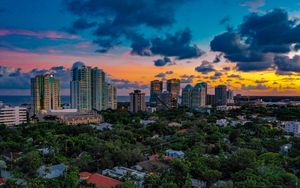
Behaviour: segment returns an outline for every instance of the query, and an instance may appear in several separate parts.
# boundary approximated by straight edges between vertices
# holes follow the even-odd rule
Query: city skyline
[[[96,1],[95,9],[90,8],[93,0],[84,1],[79,3],[74,0],[57,0],[49,2],[39,1],[29,1],[25,2],[4,0],[0,2],[0,95],[30,95],[30,79],[40,74],[53,73],[61,82],[61,96],[70,95],[69,84],[71,77],[71,67],[76,62],[82,62],[91,67],[97,67],[107,73],[108,81],[117,87],[119,96],[126,96],[136,88],[150,96],[150,82],[154,80],[181,79],[181,90],[188,84],[194,85],[203,82],[208,83],[208,93],[214,93],[214,87],[218,85],[225,85],[236,94],[263,96],[293,96],[300,95],[300,75],[299,30],[300,26],[298,21],[300,4],[295,0],[284,1],[256,0],[250,1],[246,0],[187,1],[174,0],[166,2],[154,1],[141,1],[136,5],[129,0],[123,1]]]

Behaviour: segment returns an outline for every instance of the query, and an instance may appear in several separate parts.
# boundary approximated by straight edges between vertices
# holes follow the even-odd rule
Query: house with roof
[[[167,151],[166,149],[166,154],[168,157],[177,158],[184,158],[185,154],[183,151],[174,150],[170,149],[168,149]]]
[[[102,175],[98,173],[92,173],[94,174],[87,172],[81,172],[80,171],[79,176],[81,182],[85,181],[88,184],[92,185],[96,187],[103,188],[113,188],[123,183],[120,181],[107,176]]]
[[[63,164],[59,164],[55,165],[47,167],[44,165],[39,168],[38,168],[37,172],[38,176],[39,176],[46,179],[51,179],[56,178],[62,176],[66,169],[66,166]]]

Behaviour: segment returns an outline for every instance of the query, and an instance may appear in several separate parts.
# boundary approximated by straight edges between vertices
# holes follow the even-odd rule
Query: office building
[[[84,65],[80,65],[76,67],[73,67],[72,72],[71,88],[70,92],[71,96],[71,108],[74,108],[79,110],[80,111],[87,111],[92,110],[92,93],[91,72],[91,67],[88,67]]]
[[[156,99],[157,109],[161,110],[165,110],[170,109],[172,104],[171,102],[172,98],[170,93],[167,91],[163,91],[165,92],[160,93]]]
[[[92,108],[95,110],[100,111],[104,109],[105,109],[105,98],[104,100],[105,92],[105,75],[104,71],[96,67],[91,69],[91,85],[92,97],[91,95],[92,103]]]
[[[191,85],[187,85],[186,87],[182,89],[182,106],[187,107],[191,109],[198,109],[206,106],[206,91],[207,85],[205,84],[199,83],[192,87]]]
[[[60,82],[58,78],[55,78],[53,74],[48,74],[44,75],[39,75],[31,79],[31,92],[32,100],[33,112],[34,114],[38,113],[42,110],[46,110],[59,109],[60,107],[61,102],[60,95]]]
[[[132,93],[130,93],[130,112],[135,113],[142,111],[145,111],[146,110],[145,93],[143,93],[139,90],[134,90],[134,92]]]
[[[227,103],[227,89],[226,85],[220,85],[216,87],[215,88],[215,102],[217,106],[219,106],[226,105]]]
[[[233,104],[234,102],[234,95],[232,90],[227,90],[227,103],[229,104]]]
[[[15,106],[17,107],[1,106],[0,107],[0,124],[6,125],[9,126],[17,125],[22,124],[27,122],[27,112],[26,108]]]
[[[202,83],[199,83],[195,85],[192,91],[191,100],[192,98],[192,105],[191,105],[193,109],[202,108],[200,107],[205,107],[206,105],[206,89],[207,85],[202,85]]]
[[[105,109],[113,109],[113,110],[117,109],[117,88],[111,84],[106,83],[105,92],[106,90],[105,95]]]
[[[167,90],[171,95],[171,107],[173,108],[177,108],[178,102],[178,98],[180,94],[180,81],[181,80],[173,78],[175,79],[171,79],[167,80]]]
[[[208,94],[206,98],[207,99],[207,103],[206,104],[211,106],[215,106],[215,95],[212,95]]]
[[[192,95],[193,87],[189,84],[185,86],[182,90],[182,105],[183,107],[192,108]]]
[[[283,122],[283,127],[284,131],[288,133],[292,133],[298,136],[300,135],[300,122],[296,121],[286,121],[288,122]]]
[[[161,93],[162,93],[163,89],[163,82],[158,80],[153,80],[152,82],[151,80],[150,89],[150,104],[151,106],[155,106],[157,105],[156,101],[156,97]]]

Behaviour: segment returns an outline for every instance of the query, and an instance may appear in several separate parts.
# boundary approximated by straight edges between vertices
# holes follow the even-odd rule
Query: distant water
[[[18,106],[24,104],[30,104],[31,102],[31,97],[29,96],[1,96],[0,94],[0,101],[2,101],[6,104],[12,105],[14,106]],[[117,101],[120,102],[129,102],[129,96],[117,96]],[[61,99],[62,104],[68,104],[70,101],[70,97],[68,96],[62,96]],[[149,99],[148,95],[147,97],[146,95],[146,101],[150,100]]]

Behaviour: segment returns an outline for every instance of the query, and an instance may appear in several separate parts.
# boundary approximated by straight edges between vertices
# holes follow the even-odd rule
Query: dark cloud
[[[260,84],[266,83],[270,81],[266,80],[256,80],[255,83]]]
[[[170,34],[166,34],[165,38],[157,37],[153,38],[149,40],[148,40],[141,36],[137,36],[132,39],[134,39],[132,45],[131,44],[132,50],[132,54],[143,55],[141,56],[158,55],[165,56],[174,57],[179,60],[184,59],[196,58],[202,56],[205,52],[200,49],[197,45],[192,45],[191,42],[192,37],[191,35],[191,31],[188,29],[184,29],[186,30],[176,32],[174,35]]]
[[[165,71],[167,72],[165,73],[170,75],[174,73],[173,71]]]
[[[170,58],[166,57],[162,58],[164,59],[158,59],[154,61],[154,65],[157,66],[163,66],[167,65],[167,64],[172,62]]]
[[[229,78],[239,78],[240,80],[241,76],[236,74],[232,74],[227,77]]]
[[[259,71],[268,69],[274,67],[274,58],[275,56],[290,52],[293,50],[298,49],[297,45],[300,41],[300,25],[294,20],[290,19],[287,12],[282,9],[275,9],[264,14],[253,13],[244,17],[243,22],[234,30],[228,31],[214,37],[210,44],[212,51],[216,51],[224,53],[224,57],[228,59],[229,61],[237,63],[238,70],[245,71]],[[282,71],[283,67],[278,68]],[[276,67],[279,65],[275,63]]]
[[[0,75],[2,75],[0,81],[0,89],[29,89],[30,87],[30,80],[33,76],[49,73],[56,75],[54,76],[60,79],[60,83],[62,88],[69,88],[70,74],[71,76],[70,70],[62,66],[57,67],[53,67],[48,70],[46,69],[32,69],[32,70],[28,72],[24,72],[19,68],[13,68],[5,66],[0,66]]]
[[[190,30],[178,31],[174,35],[168,34],[164,38],[156,37],[151,37],[145,38],[141,33],[141,27],[145,27],[154,30],[157,36],[163,28],[172,26],[175,21],[175,9],[189,1],[179,0],[170,0],[166,1],[154,0],[118,0],[114,1],[108,0],[87,0],[83,1],[79,0],[65,0],[65,4],[68,11],[80,18],[72,24],[70,31],[74,32],[95,27],[93,34],[95,36],[94,43],[101,47],[96,52],[104,53],[115,46],[122,44],[130,44],[132,49],[132,54],[145,56],[156,55],[175,57],[178,59],[186,59],[200,57],[204,52],[195,45],[191,45],[191,35]]]
[[[215,80],[219,79],[222,75],[222,73],[217,71],[216,70],[214,75],[209,77],[211,80]]]
[[[287,57],[289,56],[277,56],[274,58],[274,62],[277,67],[278,72],[279,71],[288,72],[300,72],[300,56],[298,55],[296,55],[292,58]]]
[[[165,78],[166,74],[167,73],[158,73],[158,74],[154,76],[157,78]]]
[[[196,71],[204,74],[208,74],[207,73],[215,71],[214,67],[213,67],[212,63],[208,62],[209,61],[204,60],[201,65],[195,68]]]
[[[223,67],[223,70],[226,71],[230,71],[232,69],[229,67]]]
[[[213,63],[217,63],[221,62],[222,53],[221,53],[217,55],[216,55],[213,61]]]

